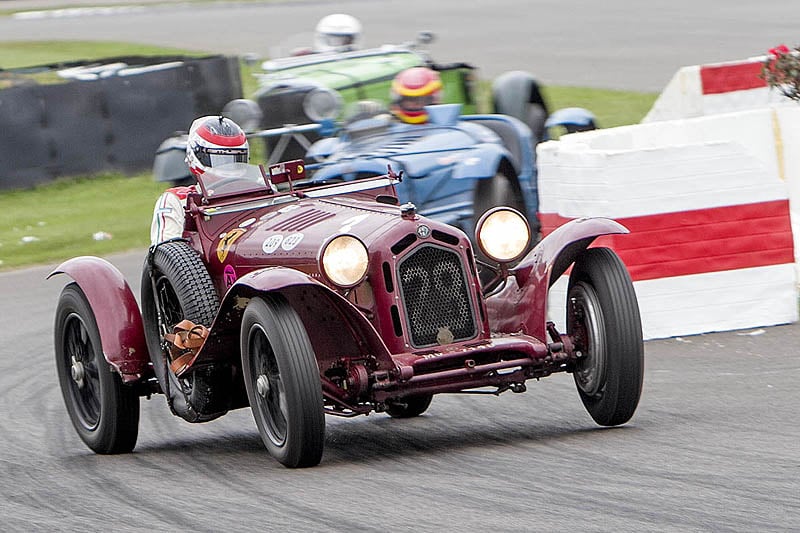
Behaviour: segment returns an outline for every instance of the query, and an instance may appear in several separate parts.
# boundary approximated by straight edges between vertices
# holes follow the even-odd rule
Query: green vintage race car
[[[492,101],[480,106],[477,92],[475,67],[467,63],[436,63],[422,47],[433,40],[433,35],[422,31],[415,42],[362,50],[313,53],[265,61],[262,65],[263,71],[255,74],[258,79],[258,88],[251,98],[257,103],[262,115],[261,122],[251,129],[269,129],[315,122],[318,118],[308,111],[316,107],[309,100],[313,97],[314,89],[325,88],[334,90],[346,110],[348,102],[375,101],[389,104],[391,82],[398,73],[411,67],[424,66],[437,70],[443,82],[442,103],[457,103],[462,105],[462,113],[493,112],[508,114],[525,122],[540,141],[543,134],[547,108],[535,79],[529,74],[517,71],[501,75],[493,85]],[[281,154],[280,159],[303,157],[308,146],[300,139],[294,139]],[[267,140],[268,152],[273,152],[274,140]]]

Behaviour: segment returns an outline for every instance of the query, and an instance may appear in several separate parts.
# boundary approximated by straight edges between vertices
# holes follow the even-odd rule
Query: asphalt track
[[[584,411],[569,375],[560,375],[529,383],[528,393],[487,396],[438,395],[427,413],[416,419],[396,421],[380,414],[348,420],[328,417],[325,454],[319,468],[288,471],[266,455],[249,411],[241,409],[209,424],[191,425],[170,415],[162,395],[143,401],[139,442],[133,454],[109,457],[93,455],[79,440],[67,418],[56,379],[51,333],[55,304],[66,277],[44,281],[53,265],[0,273],[0,529],[6,531],[446,531],[797,531],[800,518],[800,417],[798,410],[800,324],[647,342],[644,392],[640,406],[630,424],[612,429],[598,428]],[[143,251],[110,256],[138,292],[138,277]],[[706,2],[716,8],[720,27],[740,28],[745,22],[734,17],[746,8],[719,2]],[[579,13],[592,2],[511,2],[556,10],[562,4]],[[651,2],[652,19],[673,13],[675,3]],[[330,4],[316,1],[288,9],[329,12]],[[773,15],[766,2],[750,8],[752,16]],[[784,2],[788,14],[775,22],[778,34],[795,7]],[[623,88],[636,86],[622,68],[618,81]],[[210,4],[206,17],[221,19],[225,11]],[[579,81],[564,63],[558,79]],[[616,38],[610,34],[591,36],[612,48]],[[488,51],[474,44],[462,52],[471,57]],[[9,20],[0,19],[0,39],[8,37]],[[341,2],[336,7],[364,7],[370,2]],[[603,2],[610,10],[624,2]],[[151,38],[142,25],[140,39]],[[462,31],[450,20],[449,31]]]
[[[429,47],[433,57],[440,62],[468,61],[479,67],[483,75],[490,78],[509,70],[521,69],[531,72],[546,83],[659,92],[681,66],[759,56],[779,43],[798,44],[797,29],[800,25],[800,6],[796,0],[735,1],[725,0],[466,0],[320,0],[308,1],[173,3],[157,5],[149,4],[118,12],[112,10],[62,11],[60,16],[28,19],[0,18],[0,40],[63,39],[132,41],[233,54],[281,55],[294,47],[311,45],[315,23],[330,12],[352,13],[364,23],[364,45],[375,46],[412,40],[419,30],[432,30],[439,38]],[[102,0],[0,0],[0,9],[38,9],[43,3],[74,8],[86,3],[102,6]]]

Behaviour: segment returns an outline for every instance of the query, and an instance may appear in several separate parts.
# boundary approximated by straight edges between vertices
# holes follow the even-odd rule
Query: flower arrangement
[[[784,95],[793,100],[800,101],[800,45],[793,50],[783,44],[769,50],[767,56],[762,65],[760,77],[766,81],[769,86],[780,90]]]

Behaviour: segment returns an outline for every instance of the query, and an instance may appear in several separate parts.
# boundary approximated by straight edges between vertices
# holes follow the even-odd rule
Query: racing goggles
[[[210,168],[218,167],[224,165],[234,163],[248,163],[248,149],[240,147],[232,148],[224,148],[196,146],[194,150],[196,156],[199,162],[204,166]]]
[[[327,34],[322,37],[324,42],[327,46],[336,47],[341,47],[348,46],[353,44],[355,40],[354,34]]]

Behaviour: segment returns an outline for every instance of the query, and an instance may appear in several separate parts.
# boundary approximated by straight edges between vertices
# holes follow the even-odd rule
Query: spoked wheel
[[[581,355],[574,370],[574,378],[580,396],[588,412],[597,423],[604,426],[620,425],[628,421],[638,406],[643,380],[644,354],[640,315],[633,286],[625,266],[612,250],[605,248],[592,248],[583,252],[577,260],[570,277],[567,301],[567,329]]]
[[[404,398],[395,401],[387,402],[386,413],[393,418],[410,418],[418,416],[425,412],[431,404],[432,398],[432,394]]]
[[[324,445],[325,423],[319,370],[312,347],[300,318],[283,297],[273,295],[268,297],[251,299],[244,313],[241,331],[241,349],[244,380],[253,415],[263,441],[270,454],[281,463],[289,468],[315,466],[320,462]]]
[[[154,252],[151,265],[146,263],[142,280],[142,310],[147,343],[156,376],[163,392],[168,395],[171,408],[179,416],[190,422],[202,422],[214,419],[227,412],[232,379],[230,368],[223,366],[199,368],[179,377],[169,367],[169,349],[163,335],[171,333],[174,325],[185,319],[210,328],[219,306],[219,299],[212,281],[200,257],[185,241],[175,241],[159,245]]]
[[[137,441],[140,408],[138,395],[134,389],[123,384],[119,375],[111,370],[102,352],[100,336],[95,317],[86,297],[77,284],[71,283],[64,288],[60,297],[56,313],[55,326],[55,346],[57,370],[63,397],[72,423],[80,437],[88,447],[97,453],[104,454],[126,453],[132,451]]]

